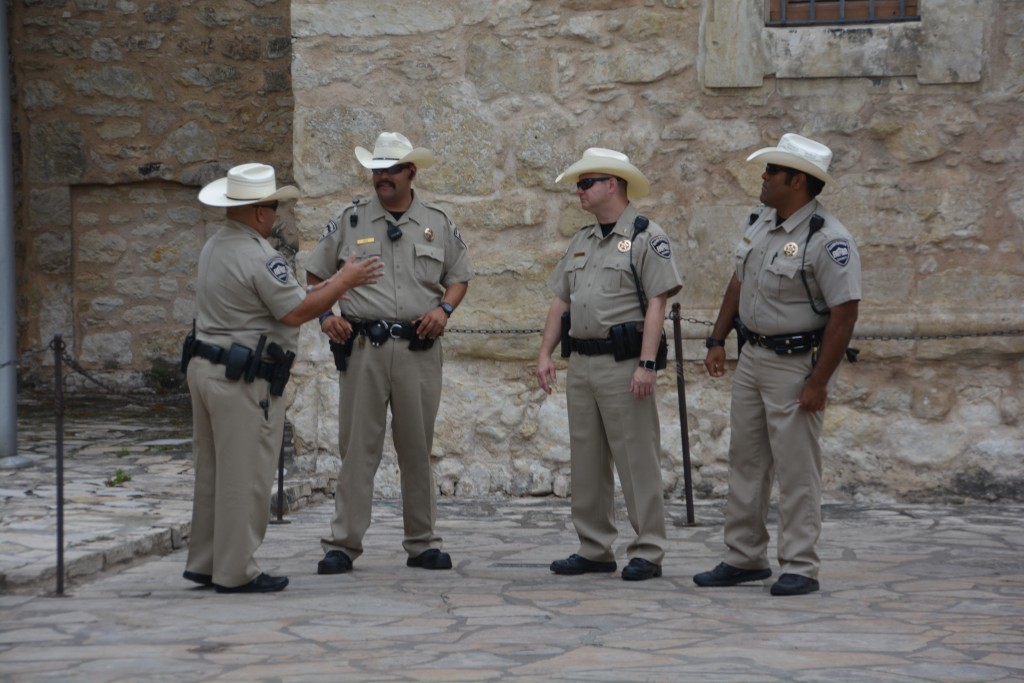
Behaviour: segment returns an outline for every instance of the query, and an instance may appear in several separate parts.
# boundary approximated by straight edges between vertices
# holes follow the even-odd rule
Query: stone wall
[[[293,176],[305,196],[281,225],[288,243],[296,245],[298,271],[326,221],[370,186],[351,149],[370,145],[381,130],[398,130],[435,151],[439,163],[416,177],[422,195],[449,210],[469,244],[478,274],[446,337],[445,389],[435,443],[436,471],[444,495],[570,493],[564,393],[547,397],[536,386],[531,367],[550,297],[544,281],[573,232],[588,221],[571,189],[553,179],[589,145],[621,148],[649,176],[653,193],[638,206],[667,229],[686,282],[681,293],[689,438],[699,496],[724,493],[730,384],[703,374],[701,344],[730,272],[733,247],[758,192],[760,168],[743,159],[790,130],[823,140],[835,150],[835,184],[822,199],[856,234],[865,266],[859,365],[845,367],[826,419],[826,483],[833,496],[1021,498],[1024,442],[1021,435],[1024,212],[1024,145],[1019,117],[1024,81],[1024,22],[1014,0],[922,2],[922,21],[888,27],[765,29],[759,0],[393,0],[383,4],[298,0],[218,3],[219,11],[189,1],[147,6],[100,0],[24,0],[12,21],[23,170],[19,219],[19,342],[24,350],[44,343],[51,328],[64,324],[89,367],[132,381],[173,356],[183,324],[191,317],[188,264],[218,216],[199,212],[194,191],[231,165],[257,156]],[[290,395],[299,466],[335,472],[337,386],[322,335],[307,325]],[[659,382],[667,494],[680,495],[682,434],[674,378],[668,371]],[[397,470],[389,443],[377,485],[382,494],[397,493]],[[917,336],[984,333],[1017,329],[1018,334],[920,340]],[[290,78],[284,45],[292,34]]]
[[[18,339],[22,350],[41,347],[61,331],[71,353],[88,368],[126,386],[168,386],[178,382],[175,357],[194,312],[193,280],[199,249],[224,212],[203,211],[196,199],[198,189],[233,165],[257,159],[273,163],[286,179],[291,175],[290,11],[286,0],[228,0],[213,4],[184,0],[161,0],[143,3],[114,0],[18,0],[10,4],[17,189]],[[22,382],[46,381],[36,365],[22,372]],[[280,241],[296,246],[296,235],[282,221]]]

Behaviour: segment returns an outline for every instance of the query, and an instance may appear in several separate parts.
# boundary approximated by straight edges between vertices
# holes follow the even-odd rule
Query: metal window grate
[[[885,23],[920,20],[919,9],[920,0],[769,0],[769,11],[768,26],[792,26]]]

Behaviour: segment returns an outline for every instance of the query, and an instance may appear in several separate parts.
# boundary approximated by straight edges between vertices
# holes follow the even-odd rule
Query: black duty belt
[[[737,318],[735,322],[738,331],[747,342],[775,352],[780,355],[800,354],[810,352],[820,346],[822,338],[822,330],[779,335],[763,335],[755,332],[746,326]]]
[[[570,348],[572,352],[578,353],[584,355],[600,355],[614,353],[613,342],[611,339],[582,339],[570,338]]]
[[[194,343],[192,357],[198,357],[203,358],[214,364],[226,364],[228,354],[227,350],[215,345],[196,340]],[[269,381],[272,381],[277,364],[260,361],[256,370],[255,377]]]
[[[378,338],[383,339],[389,338],[410,341],[417,338],[416,331],[417,325],[410,322],[366,321],[351,320],[354,335],[367,335],[373,340]]]

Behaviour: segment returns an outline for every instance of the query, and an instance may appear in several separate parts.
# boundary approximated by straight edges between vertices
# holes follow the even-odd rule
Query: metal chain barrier
[[[53,342],[37,350],[26,352],[19,357],[19,358],[0,363],[0,370],[1,370],[9,366],[18,366],[25,363],[28,360],[51,350],[53,343]]]

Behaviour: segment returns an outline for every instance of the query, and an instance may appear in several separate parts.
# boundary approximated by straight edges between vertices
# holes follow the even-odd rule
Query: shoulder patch
[[[461,235],[457,227],[452,222],[451,225],[452,229],[455,237],[461,242],[465,245],[466,244]]]
[[[834,262],[843,267],[849,263],[850,257],[850,248],[848,240],[844,239],[835,239],[826,244],[825,248],[829,256]]]
[[[327,224],[320,238],[320,242],[321,241],[326,238],[330,235],[337,231],[338,227],[336,222],[332,218]]]
[[[268,270],[274,278],[284,284],[288,282],[289,278],[288,267],[283,257],[278,255],[271,258],[266,264]]]
[[[665,235],[655,235],[649,241],[649,247],[659,256],[666,259],[670,258],[671,252],[670,241]]]

